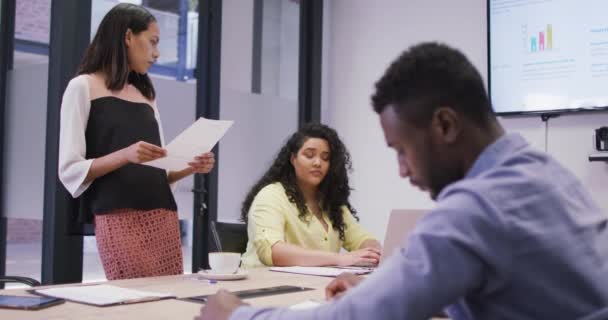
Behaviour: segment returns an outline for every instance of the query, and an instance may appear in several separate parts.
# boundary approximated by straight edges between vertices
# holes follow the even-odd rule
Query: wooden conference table
[[[201,278],[196,274],[111,281],[106,283],[122,287],[158,292],[166,292],[171,293],[181,298],[214,293],[221,288],[233,291],[285,285],[291,285],[314,288],[315,290],[253,298],[244,300],[254,306],[289,306],[312,299],[323,300],[325,296],[324,287],[334,278],[300,275],[269,271],[263,268],[248,271],[248,278],[244,280],[210,282]],[[99,307],[70,302],[36,311],[29,311],[0,309],[0,319],[7,320],[43,319],[47,320],[60,319],[77,319],[81,320],[96,319],[156,319],[189,320],[198,315],[202,304],[172,299],[158,301],[103,307]],[[7,295],[31,295],[24,289],[0,290],[0,294]]]

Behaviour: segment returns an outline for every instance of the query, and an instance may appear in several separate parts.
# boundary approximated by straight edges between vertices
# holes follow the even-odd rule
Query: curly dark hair
[[[482,127],[486,126],[496,120],[480,74],[467,58],[459,51],[442,44],[429,42],[416,45],[403,52],[389,67],[375,86],[376,90],[372,98],[372,104],[376,113],[381,113],[387,106],[392,105],[396,113],[410,123],[422,127],[427,126],[435,110],[440,107],[449,107],[470,119]]]
[[[348,201],[351,189],[348,180],[348,172],[353,171],[349,153],[334,129],[322,124],[310,123],[305,125],[292,135],[281,149],[271,166],[257,183],[249,191],[242,206],[241,219],[247,223],[249,210],[254,199],[261,189],[270,184],[280,182],[283,186],[290,202],[295,203],[299,211],[299,218],[303,220],[307,213],[307,209],[303,195],[296,182],[295,170],[290,160],[292,155],[295,155],[309,138],[319,138],[328,142],[330,149],[330,155],[329,168],[327,174],[319,186],[317,191],[320,201],[321,209],[328,214],[334,229],[338,231],[341,240],[345,241],[345,224],[343,218],[342,206],[347,206],[357,220],[356,212]]]

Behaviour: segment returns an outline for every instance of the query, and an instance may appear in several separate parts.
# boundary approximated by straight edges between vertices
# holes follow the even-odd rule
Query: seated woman
[[[242,219],[246,222],[249,240],[246,251],[242,259],[242,265],[247,268],[263,266],[330,266],[376,265],[380,257],[380,244],[357,223],[355,213],[348,200],[350,193],[347,171],[351,169],[350,155],[334,130],[322,124],[307,124],[289,138],[268,170],[249,192],[242,206]],[[340,253],[341,248],[345,248],[348,252]]]

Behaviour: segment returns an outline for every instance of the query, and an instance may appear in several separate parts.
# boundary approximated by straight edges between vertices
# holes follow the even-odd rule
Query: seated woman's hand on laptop
[[[338,277],[328,284],[325,291],[327,300],[334,299],[341,297],[347,290],[355,286],[365,278],[349,273],[341,273]]]
[[[339,254],[337,264],[339,266],[376,266],[379,262],[380,257],[381,253],[377,248],[366,248]]]

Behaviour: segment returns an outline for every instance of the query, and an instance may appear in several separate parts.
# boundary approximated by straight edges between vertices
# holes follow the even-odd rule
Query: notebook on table
[[[130,289],[105,284],[95,285],[73,286],[42,289],[34,289],[29,291],[44,296],[59,298],[74,302],[98,306],[106,306],[144,302],[172,298],[177,296],[167,293],[162,293]]]

